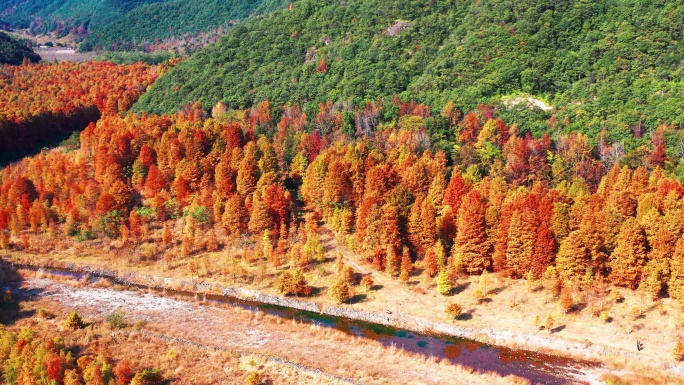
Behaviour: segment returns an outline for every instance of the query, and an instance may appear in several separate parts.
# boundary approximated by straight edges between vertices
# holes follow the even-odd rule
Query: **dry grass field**
[[[254,372],[260,373],[262,383],[283,384],[308,384],[323,385],[340,383],[317,374],[308,372],[288,365],[271,362],[259,355],[240,355],[229,352],[213,350],[182,343],[170,341],[134,330],[116,333],[106,323],[99,321],[93,323],[85,329],[72,332],[60,330],[63,318],[59,316],[49,320],[42,320],[35,317],[24,319],[11,326],[12,330],[19,330],[24,327],[32,328],[40,336],[50,337],[61,336],[67,345],[79,348],[83,354],[108,357],[110,361],[117,362],[123,359],[129,360],[134,371],[152,367],[159,368],[170,383],[185,384],[245,384],[249,375]]]
[[[37,54],[41,56],[42,60],[51,62],[54,61],[70,61],[79,62],[91,60],[97,55],[92,52],[80,53],[82,52],[77,52],[73,49],[69,48],[57,47],[51,48],[35,48],[34,50]]]

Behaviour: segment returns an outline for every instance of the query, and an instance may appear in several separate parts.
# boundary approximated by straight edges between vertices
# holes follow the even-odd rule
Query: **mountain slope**
[[[35,33],[57,32],[58,37],[68,34],[73,28],[81,27],[81,34],[88,30],[100,28],[141,5],[166,0],[30,0],[5,0],[0,5],[0,24],[12,28],[28,28]]]
[[[40,56],[34,52],[24,44],[14,39],[7,34],[0,32],[0,64],[20,65],[26,57],[32,62],[37,62],[41,60]]]
[[[287,4],[281,0],[260,0],[247,2],[240,0],[201,0],[189,2],[180,0],[149,4],[139,7],[116,21],[94,32],[86,39],[81,47],[82,50],[103,49],[143,49],[156,41],[181,36],[185,34],[196,34],[232,24],[253,14],[265,13]]]
[[[268,99],[280,103],[372,98],[383,95],[392,95],[404,91],[412,79],[421,74],[432,59],[436,56],[440,45],[450,34],[448,26],[457,23],[465,5],[455,0],[435,2],[431,7],[429,0],[388,2],[374,0],[339,2],[305,1],[294,3],[294,9],[275,13],[253,20],[232,30],[222,41],[199,52],[174,72],[163,78],[138,105],[137,109],[158,112],[175,110],[185,103],[198,100],[209,106],[219,99],[234,107],[250,106],[254,101]]]
[[[197,99],[208,107],[221,100],[232,107],[245,107],[266,98],[276,103],[300,103],[310,107],[325,100],[358,102],[397,94],[427,102],[434,108],[440,108],[451,99],[465,110],[484,102],[499,102],[503,96],[522,93],[540,97],[556,107],[557,122],[569,118],[559,129],[579,129],[593,134],[607,127],[616,138],[627,134],[633,126],[653,128],[661,123],[684,123],[683,44],[684,6],[674,1],[623,0],[601,4],[579,0],[557,3],[542,0],[459,2],[353,0],[345,2],[313,0],[303,0],[294,4],[294,8],[251,21],[231,31],[221,42],[200,52],[159,80],[134,108],[138,111],[169,112]]]
[[[582,1],[552,2],[526,0],[521,2],[485,1],[472,8],[441,51],[422,76],[412,82],[407,92],[435,105],[454,99],[458,104],[471,106],[494,95],[504,95],[521,92],[545,96],[554,106],[561,107],[560,118],[569,117],[571,128],[595,134],[607,125],[617,131],[628,131],[630,127],[641,124],[653,129],[661,123],[684,123],[683,52],[684,5],[675,1],[621,0],[607,3]]]

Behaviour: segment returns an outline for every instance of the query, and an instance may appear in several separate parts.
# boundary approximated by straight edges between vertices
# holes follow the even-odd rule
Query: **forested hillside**
[[[197,100],[209,107],[219,100],[235,108],[246,107],[263,100],[270,100],[274,103],[307,103],[331,100],[337,102],[352,98],[357,102],[363,99],[397,94],[407,89],[412,79],[419,76],[437,53],[440,46],[466,11],[467,5],[456,1],[431,2],[427,1],[409,1],[387,2],[375,0],[340,2],[306,1],[294,3],[292,9],[270,14],[234,28],[221,42],[197,53],[184,65],[159,82],[139,104],[137,110],[155,112],[172,112],[189,102]],[[396,26],[398,20],[405,21]]]
[[[7,28],[28,28],[33,33],[37,34],[55,32],[58,37],[73,33],[84,36],[91,30],[101,27],[115,20],[140,5],[164,0],[37,0],[7,0],[0,3],[0,26]]]
[[[502,112],[516,121],[523,130],[532,130],[536,137],[546,130],[566,132],[577,130],[589,133],[593,142],[601,130],[608,129],[609,140],[623,141],[630,150],[637,144],[629,140],[632,130],[638,134],[653,130],[661,123],[684,124],[684,101],[682,78],[682,26],[684,22],[684,5],[674,1],[623,0],[607,3],[579,1],[555,2],[528,0],[513,3],[501,0],[461,2],[353,0],[348,2],[305,0],[294,3],[292,9],[276,12],[233,29],[221,42],[198,53],[164,77],[136,104],[135,111],[173,112],[189,102],[198,101],[209,107],[220,100],[235,108],[248,107],[262,100],[271,100],[274,104],[289,103],[302,104],[310,115],[318,103],[328,100],[338,103],[350,100],[354,103],[399,95],[404,99],[415,98],[439,110],[451,99],[463,110],[469,110],[484,102],[498,103],[505,96],[528,94],[544,100],[556,109],[529,114],[523,103]]]
[[[41,60],[40,56],[25,44],[19,41],[14,39],[6,33],[0,32],[0,64],[20,65],[26,58],[31,62],[37,62]]]
[[[57,38],[72,34],[78,41],[84,39],[80,48],[86,51],[97,50],[129,51],[134,50],[155,51],[177,49],[181,54],[186,55],[217,41],[224,35],[229,27],[250,17],[270,12],[278,8],[285,8],[291,2],[283,0],[232,1],[206,0],[195,1],[167,0],[127,0],[123,1],[99,0],[95,1],[71,0],[65,1],[44,0],[34,1],[10,0],[0,5],[0,28],[26,28],[33,34],[54,33]]]
[[[141,6],[115,22],[90,34],[81,46],[81,50],[142,50],[149,51],[178,46],[173,42],[180,41],[185,42],[186,50],[191,51],[201,48],[221,37],[229,27],[250,16],[272,11],[281,6],[285,6],[290,3],[282,0],[250,1],[231,0],[227,1],[216,0],[186,1],[177,0]]]

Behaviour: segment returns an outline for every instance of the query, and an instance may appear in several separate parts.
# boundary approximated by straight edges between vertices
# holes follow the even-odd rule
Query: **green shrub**
[[[134,377],[130,383],[130,385],[161,385],[163,382],[163,377],[160,370],[156,368],[150,369],[145,369],[137,373]]]
[[[126,315],[124,311],[120,309],[116,309],[113,313],[108,314],[105,319],[105,320],[111,327],[115,329],[119,329],[123,328],[127,326],[126,321]]]
[[[447,269],[442,269],[439,273],[436,279],[437,281],[437,290],[440,294],[445,295],[450,295],[452,288],[451,281]]]

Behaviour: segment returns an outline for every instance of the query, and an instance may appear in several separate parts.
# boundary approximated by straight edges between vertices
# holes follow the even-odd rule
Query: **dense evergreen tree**
[[[646,259],[646,240],[642,229],[634,218],[630,218],[623,225],[617,240],[617,245],[610,258],[610,279],[614,284],[634,288],[638,285]]]
[[[454,256],[459,262],[466,272],[470,274],[478,274],[491,267],[490,245],[487,237],[485,225],[485,206],[482,195],[476,190],[468,193],[464,198],[462,206],[459,212],[457,235],[454,246]]]
[[[0,64],[20,65],[25,62],[32,63],[36,63],[40,61],[41,57],[28,47],[26,42],[19,41],[13,38],[4,32],[0,32]]]

